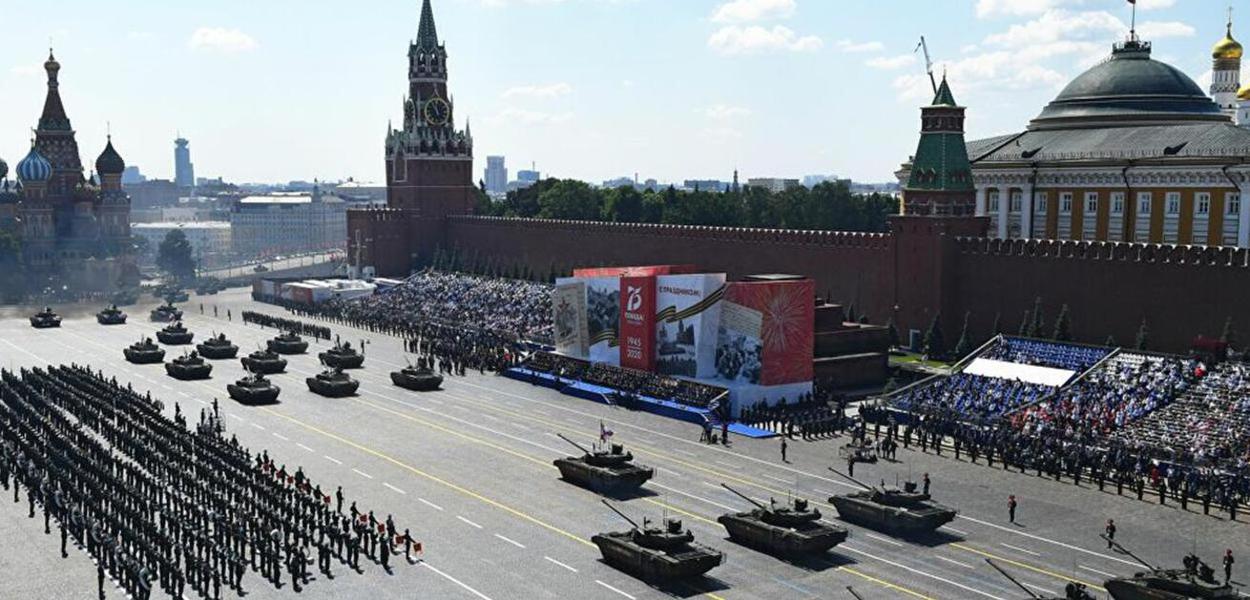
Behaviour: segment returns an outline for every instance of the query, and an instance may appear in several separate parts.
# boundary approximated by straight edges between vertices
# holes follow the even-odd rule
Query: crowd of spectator
[[[1223,362],[1206,371],[1204,367],[1196,367],[1194,371],[1196,382],[1168,406],[1150,413],[1118,433],[1117,437],[1125,442],[1137,441],[1164,450],[1168,457],[1198,464],[1234,464],[1244,468],[1250,463],[1250,365],[1238,362]]]
[[[939,411],[957,414],[970,421],[987,421],[998,417],[1008,412],[1041,400],[1055,391],[1055,387],[1031,383],[1019,380],[962,373],[957,373],[905,388],[891,398],[892,405],[904,411],[917,412]]]
[[[698,408],[714,408],[713,403],[727,392],[724,388],[678,378],[600,363],[594,363],[543,351],[533,354],[524,365],[531,370],[554,375],[559,378],[580,381],[612,389],[619,392],[675,402]]]
[[[1086,371],[1110,353],[1110,348],[1079,345],[1023,338],[1001,336],[996,343],[979,356],[983,358],[1022,364],[1070,370],[1080,372]]]

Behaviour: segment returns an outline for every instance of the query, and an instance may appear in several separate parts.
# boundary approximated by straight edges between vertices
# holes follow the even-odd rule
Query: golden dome
[[[1226,36],[1215,45],[1212,50],[1212,55],[1213,59],[1241,59],[1243,54],[1243,46],[1231,37],[1231,23],[1229,25]]]
[[[1245,101],[1250,100],[1250,81],[1244,85],[1238,90],[1237,95],[1238,100]]]

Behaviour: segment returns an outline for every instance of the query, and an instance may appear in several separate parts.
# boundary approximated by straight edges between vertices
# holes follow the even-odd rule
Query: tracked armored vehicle
[[[326,397],[337,398],[353,395],[359,387],[360,382],[350,377],[339,368],[330,368],[312,377],[305,378],[310,391]]]
[[[150,312],[150,320],[154,322],[172,322],[180,320],[183,315],[182,311],[178,309],[171,303],[159,306]]]
[[[364,356],[350,345],[350,341],[342,344],[337,344],[331,349],[318,354],[319,360],[328,367],[346,369],[360,368],[363,364]]]
[[[118,306],[114,304],[106,308],[96,314],[97,322],[102,325],[117,325],[124,324],[127,319],[127,315],[117,307]]]
[[[1107,580],[1103,585],[1112,600],[1144,600],[1241,599],[1246,598],[1230,585],[1220,583],[1216,578],[1214,570],[1195,555],[1186,555],[1183,569],[1164,569],[1149,564],[1117,542],[1108,539],[1114,549],[1133,558],[1147,569],[1130,577],[1119,577]]]
[[[636,490],[654,475],[654,468],[632,464],[633,454],[624,450],[621,444],[613,444],[606,450],[588,450],[561,434],[556,434],[562,439],[584,452],[581,457],[568,457],[556,459],[553,464],[559,469],[562,479],[601,493],[618,494]]]
[[[231,398],[241,403],[250,405],[271,403],[276,402],[281,389],[259,373],[253,373],[227,386],[228,393]]]
[[[633,527],[629,531],[600,533],[592,537],[591,541],[599,548],[606,563],[622,571],[644,580],[659,582],[699,577],[724,562],[724,556],[721,552],[694,542],[693,534],[687,529],[683,529],[681,520],[665,518],[664,527],[652,527],[646,519],[641,527],[603,499],[604,504],[619,515]]]
[[[1026,593],[1028,597],[1034,600],[1095,600],[1094,596],[1089,593],[1085,585],[1070,581],[1065,587],[1063,596],[1048,595],[1044,596],[1038,594],[1028,587],[1023,584],[996,564],[990,559],[986,557],[985,562]]]
[[[124,355],[127,361],[136,364],[152,364],[162,362],[165,355],[165,350],[160,347],[150,338],[145,337],[123,350]]]
[[[158,331],[156,334],[157,339],[162,343],[168,345],[184,345],[189,344],[193,341],[194,334],[185,328],[181,321],[176,321]]]
[[[795,499],[780,508],[771,500],[767,506],[740,493],[727,485],[721,484],[724,488],[753,504],[757,508],[746,512],[731,512],[722,515],[716,520],[724,526],[732,540],[772,555],[792,558],[825,553],[834,546],[846,540],[849,532],[845,528],[821,522],[821,513],[802,499]]]
[[[192,351],[165,364],[165,368],[168,375],[178,380],[196,380],[209,378],[213,367],[194,351]]]
[[[435,373],[431,369],[415,367],[409,365],[401,370],[390,373],[390,377],[394,385],[414,391],[433,391],[439,389],[444,377]]]
[[[864,490],[831,497],[829,501],[837,510],[841,519],[880,531],[904,536],[929,533],[954,519],[958,511],[932,501],[929,495],[917,491],[915,482],[906,482],[903,489],[885,486],[877,487],[869,486],[831,468],[829,470],[861,486]]]
[[[29,318],[31,326],[35,328],[55,328],[61,326],[61,317],[54,312],[50,307],[45,307],[44,309]]]
[[[269,350],[258,350],[240,359],[243,366],[247,371],[262,374],[274,374],[283,372],[288,362],[276,353]]]
[[[202,356],[209,359],[231,359],[236,357],[239,348],[228,340],[223,333],[211,337],[197,345],[197,349]]]
[[[280,354],[301,354],[307,351],[308,346],[308,342],[303,340],[299,335],[294,332],[288,332],[279,335],[267,341],[267,348],[271,351]]]

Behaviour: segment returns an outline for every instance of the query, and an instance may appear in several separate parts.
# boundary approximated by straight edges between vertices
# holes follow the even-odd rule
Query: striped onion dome
[[[52,172],[52,167],[49,161],[46,159],[32,146],[28,155],[19,162],[16,169],[17,176],[21,182],[42,182],[50,179]]]

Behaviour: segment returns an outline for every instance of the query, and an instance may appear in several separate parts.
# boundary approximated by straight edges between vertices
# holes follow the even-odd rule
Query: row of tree
[[[886,231],[888,217],[898,213],[898,200],[894,196],[882,194],[852,194],[846,182],[826,182],[809,189],[801,186],[774,193],[762,187],[745,186],[737,191],[712,191],[665,189],[640,191],[629,185],[613,189],[595,188],[582,181],[554,178],[541,181],[530,187],[509,192],[504,200],[493,201],[483,193],[479,195],[477,215],[641,223],[876,232]]]

